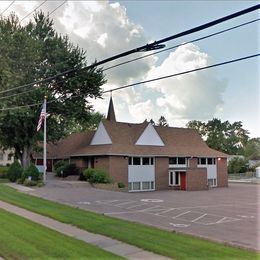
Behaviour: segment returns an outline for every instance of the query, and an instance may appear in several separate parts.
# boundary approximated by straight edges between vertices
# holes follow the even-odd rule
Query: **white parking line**
[[[207,213],[204,214],[197,218],[192,220],[191,222],[195,222],[200,219],[207,215]]]
[[[131,209],[139,206],[146,205],[148,204],[146,203],[142,203],[144,204],[140,204],[133,206],[125,208],[127,209]]]
[[[136,203],[136,201],[129,201],[121,203],[118,204],[114,204],[114,206],[119,206],[128,204],[132,203]]]
[[[184,212],[174,217],[170,217],[173,219],[177,218],[178,217],[186,214],[192,211],[186,211],[188,212]]]

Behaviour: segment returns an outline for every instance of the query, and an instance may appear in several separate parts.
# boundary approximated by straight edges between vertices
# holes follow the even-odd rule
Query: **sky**
[[[208,121],[215,117],[228,122],[242,121],[244,129],[250,130],[250,137],[260,137],[259,57],[223,66],[141,85],[113,92],[114,105],[117,121],[126,122],[140,122],[152,119],[156,122],[161,115],[166,118],[170,126],[183,127],[191,120]],[[59,33],[68,35],[72,42],[85,50],[89,65],[96,60],[101,60],[131,49],[142,46],[153,41],[162,39],[249,7],[259,3],[255,1],[135,1],[68,1],[49,16],[54,20],[54,27]],[[259,18],[259,11],[250,13],[204,30],[165,43],[167,48],[185,43],[185,45],[115,68],[104,71],[107,81],[103,88],[108,90],[129,84],[214,64],[259,53],[259,21],[213,37],[192,43],[186,43],[195,39]],[[7,16],[10,12],[14,12],[22,19],[44,1],[16,1],[4,12],[3,16]],[[103,94],[103,99],[89,100],[97,111],[106,115],[110,94]],[[61,1],[46,1],[39,9],[50,13],[63,2]],[[147,54],[140,52],[104,65],[103,68]],[[0,13],[6,9],[12,1],[0,1]],[[34,15],[30,15],[21,22],[25,25]]]

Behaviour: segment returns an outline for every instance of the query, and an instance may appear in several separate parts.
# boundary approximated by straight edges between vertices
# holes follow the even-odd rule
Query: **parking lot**
[[[142,223],[158,227],[164,229],[176,232],[181,232],[242,247],[260,250],[259,243],[259,185],[249,184],[230,184],[229,188],[217,188],[206,191],[197,191],[193,192],[181,191],[162,191],[134,193],[118,192],[97,189],[90,187],[85,183],[79,184],[75,184],[59,181],[50,182],[44,187],[36,189],[30,193],[49,199],[81,208],[105,214],[105,215]]]

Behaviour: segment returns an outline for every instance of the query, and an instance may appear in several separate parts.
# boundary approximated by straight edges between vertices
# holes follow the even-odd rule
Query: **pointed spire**
[[[112,91],[111,93],[109,105],[107,117],[107,120],[114,121],[116,121],[115,113],[114,109],[112,95]]]

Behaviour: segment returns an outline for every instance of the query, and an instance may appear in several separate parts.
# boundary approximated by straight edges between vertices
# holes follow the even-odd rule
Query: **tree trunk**
[[[22,165],[24,169],[30,165],[30,158],[31,148],[30,146],[26,146],[23,148],[22,159]]]

